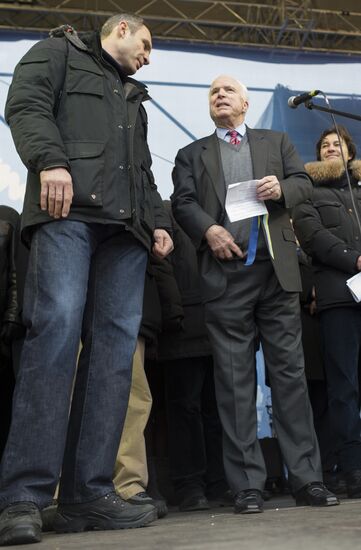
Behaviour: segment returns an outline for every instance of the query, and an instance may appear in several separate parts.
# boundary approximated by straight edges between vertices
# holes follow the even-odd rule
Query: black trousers
[[[8,436],[11,420],[12,401],[15,383],[15,379],[13,371],[11,359],[0,354],[0,462]]]
[[[179,501],[191,494],[200,496],[206,493],[210,497],[219,495],[227,489],[223,467],[222,450],[222,431],[217,409],[215,394],[212,356],[178,359],[166,362],[164,366],[166,391],[170,471],[176,494]]]
[[[361,469],[361,438],[360,434],[361,428],[359,398],[359,388],[358,371],[361,346],[361,307],[336,307],[320,312],[320,322],[323,354],[327,381],[329,413],[331,428],[335,439],[334,444],[337,455],[338,466],[342,471],[346,472],[356,469]]]

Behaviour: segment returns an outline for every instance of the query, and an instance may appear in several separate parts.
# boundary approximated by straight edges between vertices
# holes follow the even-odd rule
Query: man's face
[[[210,116],[218,127],[235,128],[243,122],[248,108],[248,101],[244,98],[243,91],[238,81],[228,76],[220,76],[212,84],[210,89],[209,96]]]
[[[341,146],[345,158],[347,160],[351,159],[346,143],[341,139],[341,144],[340,148],[340,142],[336,133],[331,133],[324,138],[321,143],[320,152],[320,160],[325,161],[341,159]]]
[[[126,23],[125,27],[121,22],[119,25],[118,32],[115,36],[114,41],[114,56],[116,60],[122,67],[124,71],[127,75],[133,75],[144,65],[149,64],[149,59],[152,46],[151,34],[147,27],[143,26],[139,28],[136,32],[132,33]]]

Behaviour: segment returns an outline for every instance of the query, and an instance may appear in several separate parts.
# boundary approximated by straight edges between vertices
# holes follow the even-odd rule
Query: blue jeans
[[[128,401],[131,376],[131,365],[141,318],[147,251],[129,232],[118,226],[86,223],[62,219],[42,225],[34,233],[30,254],[26,283],[23,314],[27,329],[14,398],[12,424],[0,471],[0,504],[2,508],[9,503],[17,501],[32,501],[42,508],[50,503],[61,473],[59,500],[65,503],[75,503],[93,500],[113,490],[112,477],[117,452]],[[80,340],[83,346],[76,371],[77,357]]]
[[[329,415],[335,450],[337,454],[338,465],[342,471],[347,472],[357,469],[361,469],[361,432],[358,372],[361,349],[361,312],[360,307],[334,307],[320,312],[320,325],[325,369],[327,382]]]

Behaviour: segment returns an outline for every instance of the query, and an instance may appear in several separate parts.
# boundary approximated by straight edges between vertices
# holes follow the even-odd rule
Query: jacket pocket
[[[72,60],[69,64],[67,73],[66,92],[69,94],[75,93],[102,96],[104,95],[104,76],[101,70],[95,65],[88,62],[77,60]]]
[[[282,231],[283,236],[284,240],[288,242],[292,242],[296,244],[296,237],[292,229],[287,228],[283,228]]]
[[[323,225],[326,228],[338,227],[341,223],[341,204],[337,202],[329,201],[315,201],[314,206],[317,210],[320,216]]]
[[[78,142],[66,142],[65,146],[69,161],[73,183],[73,188],[74,194],[72,204],[80,206],[102,206],[103,202],[102,192],[103,194],[104,158],[105,143],[101,142],[89,141]]]

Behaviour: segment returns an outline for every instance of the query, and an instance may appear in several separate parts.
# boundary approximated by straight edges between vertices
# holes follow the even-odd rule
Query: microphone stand
[[[361,116],[333,109],[328,107],[324,107],[313,103],[312,100],[309,100],[305,102],[305,107],[311,110],[313,109],[321,111],[338,115],[344,117],[356,120],[361,121]]]

